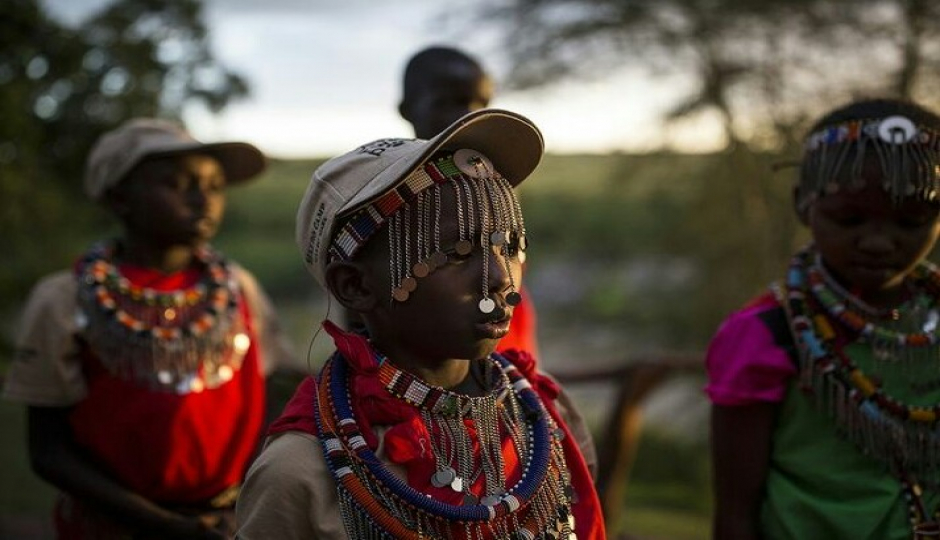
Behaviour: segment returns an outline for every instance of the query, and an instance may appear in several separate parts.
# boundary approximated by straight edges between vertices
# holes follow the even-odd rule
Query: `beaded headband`
[[[843,187],[858,188],[863,186],[861,175],[866,158],[874,153],[879,160],[884,177],[883,188],[896,200],[914,196],[926,200],[935,200],[940,186],[940,133],[933,128],[917,125],[905,116],[890,116],[885,118],[852,121],[825,127],[807,136],[800,180],[800,208],[804,209],[822,195],[836,193]],[[840,175],[854,149],[850,165],[850,175]]]
[[[463,149],[452,153],[439,154],[411,173],[400,183],[372,202],[354,211],[342,221],[329,249],[329,260],[351,260],[382,226],[389,226],[389,258],[392,299],[403,303],[417,287],[417,279],[424,278],[449,262],[448,255],[442,250],[440,225],[442,208],[441,189],[446,183],[451,186],[455,195],[458,237],[453,249],[455,256],[467,256],[477,242],[483,248],[483,279],[479,309],[486,314],[496,309],[496,303],[489,295],[489,259],[493,246],[503,255],[510,284],[506,304],[515,305],[521,301],[508,261],[512,257],[523,259],[527,243],[521,209],[509,182],[494,169],[489,159],[477,151]]]

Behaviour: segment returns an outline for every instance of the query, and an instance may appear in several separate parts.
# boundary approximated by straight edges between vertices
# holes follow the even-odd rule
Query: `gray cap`
[[[431,140],[411,139],[381,139],[364,145],[350,152],[327,161],[314,172],[298,210],[296,226],[296,241],[309,272],[325,287],[325,269],[328,262],[328,252],[338,217],[347,215],[372,202],[396,186],[440,150],[470,149],[483,154],[491,161],[495,169],[515,187],[529,176],[541,160],[544,145],[541,133],[531,121],[519,114],[497,109],[481,109],[462,117]]]
[[[239,183],[254,177],[264,170],[266,163],[263,153],[253,145],[241,142],[202,143],[194,138],[179,125],[166,120],[149,118],[136,118],[101,136],[92,148],[87,161],[84,187],[87,195],[93,200],[100,200],[107,191],[120,183],[133,168],[147,157],[197,152],[211,155],[219,161],[225,173],[227,184]]]

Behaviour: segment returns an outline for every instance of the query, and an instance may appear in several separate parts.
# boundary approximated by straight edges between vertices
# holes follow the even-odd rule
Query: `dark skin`
[[[187,268],[192,262],[194,249],[213,237],[223,216],[225,201],[225,177],[219,162],[210,156],[189,154],[182,156],[149,160],[136,167],[125,180],[107,194],[106,205],[122,222],[124,231],[116,258],[120,262],[157,269],[167,274]],[[40,477],[85,503],[96,508],[143,537],[222,540],[229,537],[217,514],[185,515],[165,508],[129,490],[114,479],[76,444],[69,420],[71,407],[34,407],[28,409],[28,435],[31,466]]]
[[[383,227],[351,262],[333,262],[327,267],[326,278],[329,290],[344,307],[361,315],[366,324],[375,347],[402,369],[416,375],[428,383],[472,395],[486,391],[474,377],[468,377],[473,361],[488,358],[507,331],[513,308],[505,303],[505,295],[510,291],[510,272],[517,288],[521,282],[521,266],[514,245],[506,258],[490,246],[487,288],[497,307],[492,314],[483,314],[478,308],[483,286],[483,249],[478,245],[466,256],[459,256],[453,248],[458,238],[454,193],[448,184],[442,191],[443,209],[441,219],[442,247],[450,262],[418,282],[418,286],[406,302],[393,302],[390,297],[388,229]]]
[[[474,62],[455,58],[428,70],[423,78],[424,83],[419,90],[406,97],[399,106],[400,115],[413,125],[416,137],[423,139],[431,139],[459,118],[473,111],[487,107],[493,95],[493,83],[487,74]]]
[[[931,250],[940,236],[940,203],[907,198],[895,203],[882,187],[883,176],[876,157],[865,162],[862,174],[864,186],[859,189],[842,188],[837,193],[823,196],[799,215],[802,222],[809,227],[825,267],[841,285],[871,306],[883,309],[896,307],[907,299],[907,279],[914,268]],[[716,503],[713,537],[734,540],[760,539],[759,516],[770,459],[771,442],[778,409],[778,404],[760,403],[743,406],[712,406],[711,424]]]
[[[422,139],[431,139],[461,117],[471,112],[487,107],[493,96],[493,82],[477,63],[467,58],[448,58],[426,68],[420,73],[422,84],[419,89],[406,95],[398,107],[401,116],[413,126],[415,137]],[[342,315],[344,325],[351,331],[365,335],[367,331],[362,320],[353,312],[345,310]]]

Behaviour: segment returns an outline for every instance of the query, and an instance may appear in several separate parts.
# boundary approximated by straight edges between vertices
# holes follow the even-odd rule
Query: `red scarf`
[[[460,494],[445,488],[435,488],[428,482],[435,468],[433,456],[423,450],[417,442],[426,434],[426,428],[416,408],[389,394],[377,377],[378,370],[371,347],[362,336],[345,332],[327,320],[323,326],[333,339],[338,351],[347,361],[352,373],[351,391],[355,401],[354,413],[362,433],[370,447],[375,450],[379,444],[372,425],[391,426],[384,436],[386,452],[390,460],[406,468],[409,486],[444,502],[459,504]],[[560,389],[554,381],[537,372],[535,359],[525,351],[510,350],[502,353],[532,385],[554,420],[565,433],[562,445],[577,500],[572,506],[578,538],[584,540],[604,540],[606,536],[600,503],[587,466],[574,437],[554,406]],[[308,376],[299,386],[280,418],[270,426],[269,436],[289,431],[298,431],[318,436],[313,412],[316,393],[316,380]],[[507,471],[518,469],[518,459],[513,452],[509,452],[513,462],[507,461]]]

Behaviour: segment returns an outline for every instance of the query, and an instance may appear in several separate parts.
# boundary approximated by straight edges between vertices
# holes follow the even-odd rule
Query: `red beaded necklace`
[[[191,287],[169,291],[156,290],[134,284],[123,275],[113,262],[116,244],[109,242],[95,245],[83,257],[77,267],[79,312],[77,323],[95,355],[111,374],[155,388],[180,393],[197,392],[224,384],[234,376],[250,343],[243,330],[237,308],[238,288],[226,260],[207,247],[193,252],[202,277]]]

